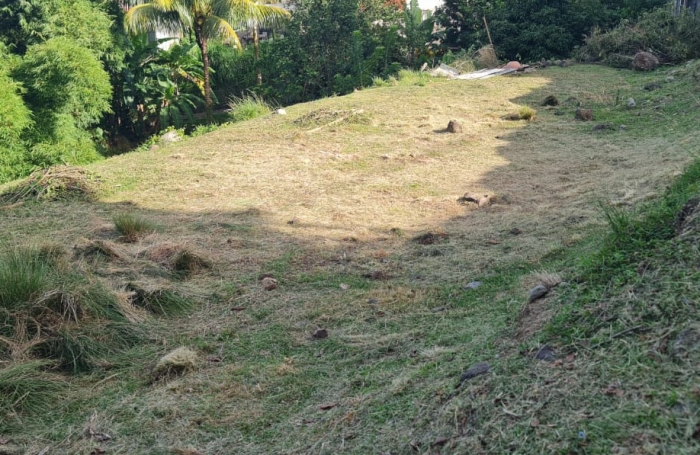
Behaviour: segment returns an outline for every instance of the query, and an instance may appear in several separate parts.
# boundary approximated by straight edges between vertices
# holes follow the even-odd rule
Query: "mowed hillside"
[[[145,152],[125,154],[87,167],[98,193],[93,200],[28,201],[0,211],[0,238],[6,246],[53,244],[68,251],[71,263],[129,300],[140,292],[172,291],[192,304],[183,315],[133,317],[148,333],[147,341],[103,354],[87,373],[57,375],[65,385],[44,413],[7,412],[0,429],[0,442],[31,453],[150,453],[548,453],[607,453],[615,447],[664,447],[658,433],[627,443],[647,428],[642,420],[620,431],[590,440],[605,405],[589,413],[585,394],[569,402],[561,398],[576,393],[574,360],[561,376],[546,378],[552,368],[526,354],[543,342],[541,332],[561,306],[562,288],[554,287],[532,315],[526,315],[528,290],[543,280],[576,281],[566,273],[576,256],[594,250],[605,224],[600,206],[627,208],[656,201],[698,153],[697,99],[686,95],[691,84],[677,68],[645,74],[594,66],[578,65],[480,81],[451,81],[413,77],[391,85],[286,108],[286,115],[273,114]],[[183,374],[153,375],[159,358],[183,345],[197,355]],[[127,214],[152,224],[150,231],[129,242],[114,228],[114,218]],[[549,415],[525,389],[546,389],[555,381],[560,399]],[[461,373],[479,362],[489,362],[489,371],[459,388]],[[184,273],[168,260],[173,251],[188,251],[195,264]],[[538,111],[532,121],[503,119],[525,105]],[[577,108],[593,108],[594,121],[586,122],[574,118]],[[451,119],[464,126],[457,134],[444,130]],[[550,94],[560,101],[558,106],[541,106]],[[487,195],[489,201],[480,206],[468,199]],[[85,245],[108,245],[96,254]]]

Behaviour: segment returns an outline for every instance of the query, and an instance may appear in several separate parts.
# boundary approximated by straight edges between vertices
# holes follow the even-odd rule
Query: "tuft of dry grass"
[[[477,61],[480,68],[495,68],[499,66],[499,62],[496,53],[492,45],[486,45],[478,50],[475,55],[475,60]]]
[[[9,186],[0,196],[0,202],[15,206],[25,201],[34,200],[59,200],[82,199],[89,200],[94,197],[98,180],[95,175],[82,168],[67,166],[54,166],[47,169],[33,172],[28,178],[13,186]]]
[[[152,371],[152,375],[154,379],[160,379],[175,375],[182,375],[197,368],[198,360],[198,356],[196,352],[186,347],[181,346],[165,355],[158,360]]]

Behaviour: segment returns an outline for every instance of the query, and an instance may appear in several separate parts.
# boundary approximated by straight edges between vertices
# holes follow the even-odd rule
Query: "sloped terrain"
[[[164,295],[184,313],[144,318],[149,341],[108,354],[88,373],[60,376],[67,385],[43,414],[10,409],[0,425],[0,449],[52,453],[608,453],[657,453],[667,446],[690,453],[697,449],[697,372],[691,359],[671,353],[682,331],[693,334],[695,292],[683,267],[659,279],[674,261],[696,264],[694,242],[679,256],[669,243],[652,245],[654,253],[634,265],[644,271],[611,284],[578,263],[600,249],[607,229],[601,206],[624,213],[627,208],[663,204],[665,190],[697,153],[697,99],[688,95],[694,83],[672,69],[644,74],[591,66],[577,66],[478,81],[431,81],[422,85],[399,84],[287,108],[287,115],[270,115],[152,151],[111,158],[88,168],[98,182],[98,196],[92,200],[14,201],[2,210],[0,239],[7,244],[57,244],[72,252],[71,260],[116,292],[126,293],[133,305]],[[153,376],[158,359],[184,345],[198,357],[182,374]],[[128,241],[112,221],[126,213],[148,221],[154,228]],[[538,110],[533,122],[503,120],[524,105]],[[688,299],[673,313],[665,303],[649,303],[659,295]],[[528,290],[545,281],[546,297],[528,303]],[[575,120],[579,108],[593,108],[593,122]],[[671,340],[671,347],[657,350],[660,361],[649,354],[650,347]],[[459,134],[444,131],[451,119],[464,126]],[[607,278],[632,269],[617,262]],[[560,100],[558,106],[540,106],[550,94]],[[486,361],[479,376],[464,372]]]

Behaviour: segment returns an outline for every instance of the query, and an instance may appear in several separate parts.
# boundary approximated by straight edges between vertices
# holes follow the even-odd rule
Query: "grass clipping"
[[[27,179],[0,195],[0,202],[8,204],[15,204],[32,200],[45,200],[92,199],[96,192],[95,185],[98,179],[83,169],[70,166],[55,166],[32,173]]]
[[[162,379],[172,376],[182,375],[189,371],[195,370],[197,366],[197,353],[186,347],[179,347],[164,356],[158,361],[153,369],[152,373],[154,380]]]

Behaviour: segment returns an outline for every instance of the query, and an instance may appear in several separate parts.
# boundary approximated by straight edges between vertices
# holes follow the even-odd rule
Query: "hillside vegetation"
[[[134,454],[409,453],[697,453],[700,449],[700,338],[697,234],[693,199],[699,191],[697,65],[692,63],[648,73],[581,65],[476,81],[447,81],[410,73],[388,86],[288,107],[285,115],[271,114],[176,143],[108,159],[81,169],[63,168],[6,186],[1,209],[0,288],[20,276],[29,285],[0,291],[4,310],[0,334],[0,453]],[[575,120],[580,108],[593,109],[594,121]],[[530,120],[504,120],[528,106]],[[543,285],[547,295],[529,302],[529,291]],[[464,128],[455,135],[445,131],[451,119]],[[549,95],[558,98],[557,106],[541,105]]]

